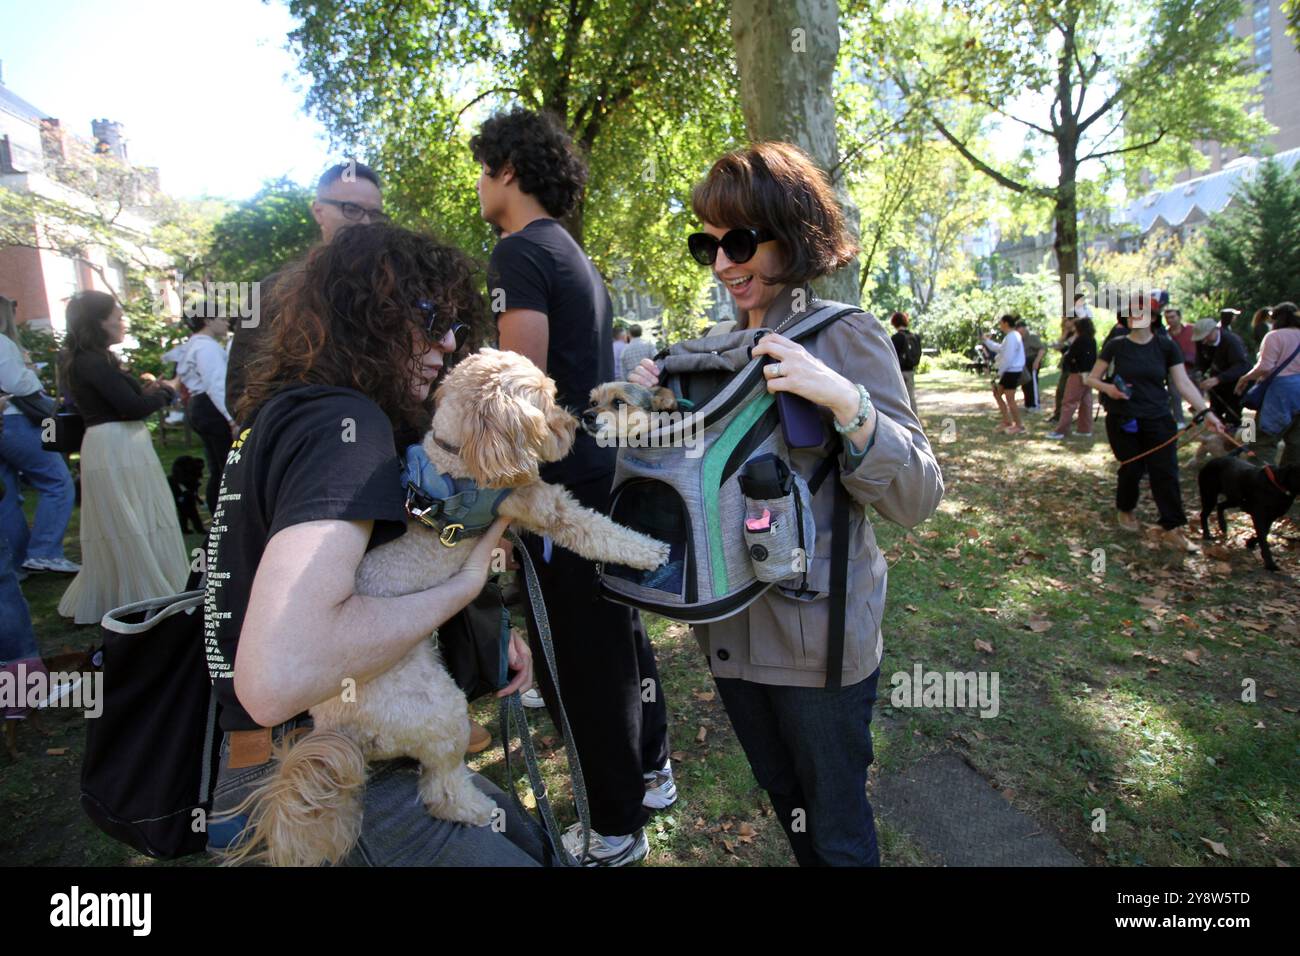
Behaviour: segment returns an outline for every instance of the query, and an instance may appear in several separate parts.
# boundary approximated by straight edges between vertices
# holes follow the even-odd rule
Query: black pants
[[[215,515],[221,478],[232,441],[230,425],[206,394],[191,396],[187,410],[191,428],[199,435],[203,443],[208,471],[208,478],[205,495],[205,501],[210,516]]]
[[[872,807],[866,795],[867,774],[874,757],[870,726],[879,677],[879,668],[866,679],[838,690],[758,684],[747,680],[714,678],[723,703],[758,783],[765,789],[800,866],[879,866],[878,842]]]
[[[1183,509],[1179,479],[1176,441],[1171,441],[1160,450],[1120,467],[1117,480],[1116,506],[1119,511],[1129,512],[1135,509],[1139,500],[1141,478],[1145,473],[1149,478],[1152,494],[1159,512],[1161,528],[1170,529],[1186,525],[1186,518]],[[1105,418],[1107,438],[1118,461],[1124,462],[1177,436],[1177,429],[1172,416],[1167,414],[1159,418],[1132,419],[1136,424],[1136,432],[1124,431],[1122,426],[1128,418],[1109,411]]]
[[[1030,368],[1026,368],[1026,372],[1028,379],[1022,387],[1025,403],[1025,407],[1032,410],[1039,406],[1039,396],[1037,376],[1037,372]]]
[[[653,649],[636,611],[599,598],[596,564],[556,545],[548,563],[543,560],[543,539],[530,533],[522,538],[536,568],[552,631],[561,693],[586,783],[593,830],[605,836],[619,836],[636,832],[650,816],[644,805],[644,774],[662,768],[669,756],[666,704]],[[531,611],[528,623],[537,679],[553,721],[558,728],[554,683],[545,663]],[[608,514],[612,475],[567,487],[583,506]]]

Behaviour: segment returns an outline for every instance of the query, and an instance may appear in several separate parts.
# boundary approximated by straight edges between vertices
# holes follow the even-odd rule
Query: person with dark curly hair
[[[552,115],[519,109],[490,117],[469,145],[482,170],[477,185],[482,217],[505,235],[494,248],[489,267],[489,289],[501,346],[527,356],[556,381],[559,402],[573,411],[585,408],[594,386],[614,379],[611,300],[600,274],[559,220],[572,212],[588,177],[585,164],[560,122]],[[592,829],[587,865],[624,865],[644,858],[649,850],[644,828],[650,810],[669,806],[677,797],[669,759],[666,701],[651,644],[636,612],[600,598],[597,565],[538,536],[523,536],[537,571],[554,638],[558,677],[588,789]],[[580,429],[569,457],[541,468],[542,479],[565,486],[583,505],[608,515],[616,449],[599,446],[591,435]],[[556,717],[554,683],[546,667],[538,675],[544,701]],[[570,853],[580,854],[583,838],[579,823],[563,836]],[[530,635],[536,651],[538,634],[529,614]]]
[[[214,853],[232,846],[248,824],[247,816],[226,817],[274,769],[273,744],[310,721],[309,708],[339,692],[345,678],[363,681],[388,670],[481,592],[504,520],[479,539],[463,569],[441,585],[400,597],[363,597],[354,590],[357,569],[369,549],[400,537],[408,528],[399,451],[420,438],[431,420],[431,390],[455,356],[489,332],[473,266],[463,255],[424,236],[385,224],[350,226],[284,272],[276,288],[278,317],[256,348],[235,416],[244,423],[227,462],[207,548],[205,635],[207,660],[225,731],[208,840]],[[478,777],[475,782],[507,813],[505,832],[435,819],[413,798],[420,768],[414,760],[376,762],[365,790],[362,830],[347,865],[534,865],[544,852],[536,829],[497,788]],[[523,641],[513,640],[508,654],[513,677],[503,694],[531,685],[531,657]]]
[[[739,330],[768,329],[751,351],[774,359],[763,368],[769,394],[789,393],[812,404],[824,440],[819,447],[790,449],[789,466],[806,483],[832,455],[827,479],[812,496],[815,546],[805,590],[774,586],[733,616],[694,627],[726,710],[755,777],[768,795],[799,865],[878,865],[877,829],[865,786],[873,754],[870,726],[880,673],[887,591],[886,564],[867,510],[909,528],[935,512],[944,491],[939,466],[909,399],[896,352],[881,323],[866,311],[850,311],[797,343],[779,333],[820,304],[810,282],[837,271],[858,252],[828,179],[807,154],[792,144],[766,142],[723,155],[693,191],[691,205],[704,230],[688,237],[690,255],[725,285],[737,308]],[[831,609],[834,513],[847,509],[848,562],[842,622]],[[660,369],[647,358],[629,379],[637,385],[656,386]]]

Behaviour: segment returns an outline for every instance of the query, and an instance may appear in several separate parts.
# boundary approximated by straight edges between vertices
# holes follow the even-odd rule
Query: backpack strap
[[[832,565],[830,582],[826,690],[836,690],[841,688],[846,627],[849,536],[849,496],[842,483],[835,481],[831,536],[832,540]],[[836,467],[840,449],[837,443],[818,467],[809,482],[810,493],[814,495]]]

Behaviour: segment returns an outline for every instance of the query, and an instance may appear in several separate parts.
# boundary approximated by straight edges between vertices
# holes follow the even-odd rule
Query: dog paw
[[[467,771],[463,766],[451,778],[429,775],[421,784],[421,797],[430,815],[440,819],[476,826],[484,826],[491,822],[493,813],[497,808],[496,803],[474,785]]]
[[[637,543],[628,559],[622,563],[635,568],[645,570],[652,570],[661,566],[668,561],[670,554],[670,545],[641,535],[642,540]]]

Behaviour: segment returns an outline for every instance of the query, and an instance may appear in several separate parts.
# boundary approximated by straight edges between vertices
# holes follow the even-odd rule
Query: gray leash
[[[512,732],[518,733],[537,807],[560,864],[566,866],[581,866],[588,855],[591,828],[585,781],[560,693],[558,671],[545,603],[531,558],[519,537],[512,529],[505,534],[513,545],[521,567],[545,660],[553,680],[555,704],[572,779],[575,808],[582,827],[583,842],[580,855],[575,859],[566,849],[545,788],[520,694],[515,692],[501,702],[501,721],[506,771],[512,798],[523,813],[529,813],[518,797],[511,767],[510,744]]]

